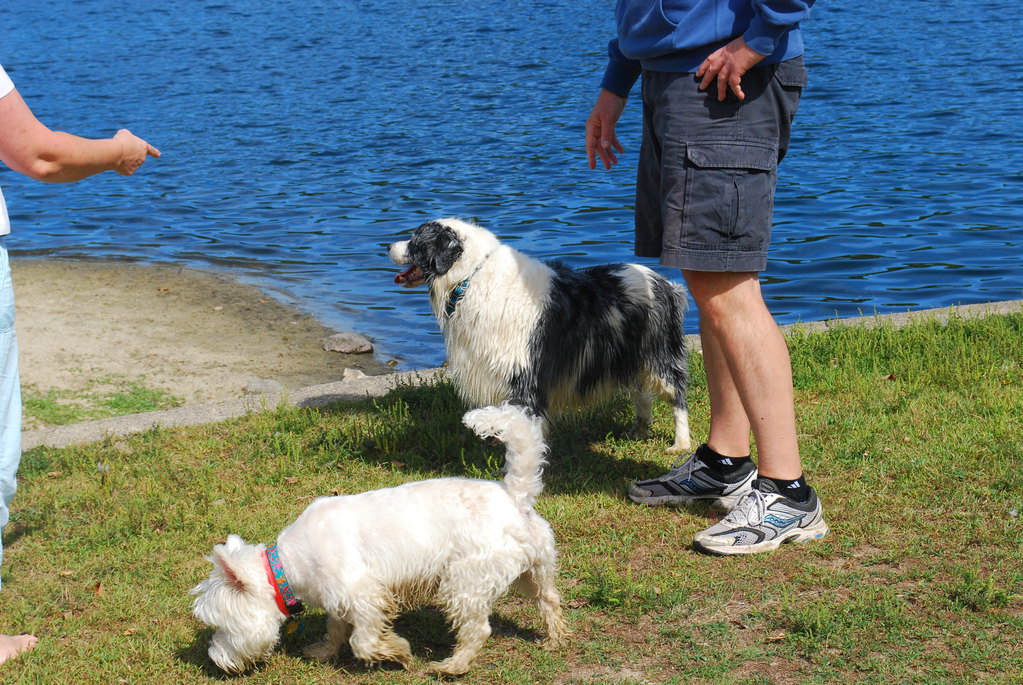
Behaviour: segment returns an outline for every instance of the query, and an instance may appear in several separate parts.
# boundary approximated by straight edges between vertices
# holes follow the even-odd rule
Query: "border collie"
[[[393,263],[408,267],[394,278],[395,283],[408,287],[428,284],[432,308],[445,338],[450,376],[464,402],[473,407],[509,403],[524,406],[547,422],[568,407],[597,400],[623,388],[631,391],[637,417],[632,436],[647,435],[654,392],[672,402],[675,424],[673,451],[686,451],[690,446],[686,393],[688,382],[688,351],[683,329],[683,317],[688,301],[685,289],[639,264],[611,264],[575,270],[557,261],[540,262],[507,245],[483,227],[449,217],[419,225],[409,240],[393,243],[388,250]]]

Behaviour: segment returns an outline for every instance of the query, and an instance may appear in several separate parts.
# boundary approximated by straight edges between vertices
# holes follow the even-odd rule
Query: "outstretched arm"
[[[119,130],[113,138],[96,140],[88,139],[49,129],[35,117],[16,89],[0,98],[0,160],[10,168],[34,179],[52,183],[63,183],[77,181],[108,170],[113,170],[122,175],[132,175],[149,156],[159,157],[161,152],[125,129]]]

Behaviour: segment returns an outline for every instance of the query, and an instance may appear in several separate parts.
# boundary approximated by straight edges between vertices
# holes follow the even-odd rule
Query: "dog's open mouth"
[[[415,287],[423,284],[426,280],[425,276],[417,265],[413,264],[405,270],[398,274],[394,278],[394,283],[407,287]]]

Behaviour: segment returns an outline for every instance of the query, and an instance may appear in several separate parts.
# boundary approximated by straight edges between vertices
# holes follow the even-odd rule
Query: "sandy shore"
[[[128,263],[31,259],[12,261],[22,383],[36,390],[85,388],[90,382],[110,376],[143,377],[146,387],[162,389],[191,403],[238,397],[265,378],[292,389],[340,380],[346,368],[360,369],[371,375],[386,373],[391,369],[372,354],[348,355],[322,350],[323,339],[338,331],[326,328],[314,318],[224,274],[175,267],[139,265]]]
[[[30,259],[13,261],[22,384],[30,391],[43,394],[47,389],[86,391],[97,381],[111,376],[141,381],[146,388],[158,388],[184,400],[188,408],[199,410],[212,404],[243,397],[251,392],[275,392],[262,381],[276,381],[287,392],[340,382],[347,368],[361,370],[374,377],[392,372],[392,368],[374,354],[346,355],[322,350],[323,340],[336,332],[297,308],[219,272],[115,262]],[[917,318],[972,317],[1023,311],[1023,300],[918,312],[784,326],[816,331],[836,325],[899,325]],[[369,390],[363,385],[384,379],[366,379],[343,384],[327,394],[351,391],[361,397]],[[690,341],[697,350],[700,342],[694,335]]]

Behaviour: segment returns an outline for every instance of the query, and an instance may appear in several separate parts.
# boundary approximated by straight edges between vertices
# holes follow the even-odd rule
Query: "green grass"
[[[25,424],[31,427],[65,425],[90,420],[172,408],[183,405],[183,400],[161,390],[147,387],[145,376],[130,378],[120,375],[112,375],[86,383],[82,389],[69,390],[49,389],[43,392],[31,385],[24,386],[22,395]]]
[[[540,622],[534,610],[515,595],[504,598],[494,611],[494,634],[463,683],[1018,683],[1023,673],[1023,471],[1020,467],[1023,402],[1023,314],[870,330],[849,328],[790,335],[804,466],[822,499],[832,534],[822,541],[783,548],[772,555],[731,559],[698,555],[690,547],[693,534],[721,516],[716,511],[640,508],[622,496],[629,481],[661,473],[673,460],[664,450],[672,427],[668,406],[656,405],[655,437],[643,442],[622,438],[632,413],[624,397],[566,419],[554,429],[546,489],[537,506],[555,529],[560,549],[560,585],[573,635],[570,646],[547,653],[536,643]],[[476,439],[459,421],[463,409],[449,384],[400,388],[383,398],[318,410],[284,407],[205,427],[153,431],[117,441],[64,449],[38,448],[25,454],[11,524],[6,530],[0,632],[33,632],[42,638],[36,650],[0,667],[3,683],[150,683],[422,683],[430,678],[389,667],[364,668],[346,653],[333,665],[302,659],[300,648],[324,630],[323,613],[310,610],[266,663],[240,678],[225,678],[205,658],[210,631],[191,617],[188,590],[209,573],[204,556],[231,531],[253,541],[270,541],[319,494],[356,492],[440,475],[498,478],[503,452]],[[427,608],[401,616],[396,625],[423,661],[448,655],[453,638],[439,613]],[[694,436],[706,434],[707,400],[701,360],[695,357],[691,395]]]

